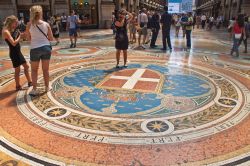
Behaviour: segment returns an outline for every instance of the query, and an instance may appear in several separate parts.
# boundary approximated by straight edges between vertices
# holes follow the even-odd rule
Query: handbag
[[[38,30],[48,39],[49,43],[50,41],[49,40],[47,35],[40,29],[38,25],[35,26],[39,29]],[[51,51],[52,49],[52,47],[51,42],[50,45]]]

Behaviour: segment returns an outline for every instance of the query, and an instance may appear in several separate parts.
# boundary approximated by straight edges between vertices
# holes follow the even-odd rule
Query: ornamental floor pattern
[[[128,51],[128,67],[122,67],[122,61],[119,69],[115,68],[115,56],[114,41],[110,30],[94,30],[79,39],[76,48],[68,48],[69,39],[63,37],[60,44],[53,47],[52,58],[50,68],[50,91],[45,94],[42,74],[40,70],[38,82],[39,95],[35,97],[28,96],[30,91],[22,73],[21,78],[23,90],[16,92],[14,88],[13,72],[6,45],[1,44],[0,59],[0,166],[53,165],[108,165],[147,166],[186,165],[194,166],[205,165],[215,166],[220,165],[250,165],[250,67],[249,54],[243,54],[238,58],[231,57],[228,53],[230,52],[230,42],[226,33],[221,30],[213,32],[194,30],[192,40],[193,49],[186,51],[184,38],[172,36],[173,52],[160,50],[161,38],[157,41],[158,48],[141,50],[135,49],[136,45],[132,44]],[[27,43],[22,43],[22,51],[28,62],[29,58],[29,48]]]

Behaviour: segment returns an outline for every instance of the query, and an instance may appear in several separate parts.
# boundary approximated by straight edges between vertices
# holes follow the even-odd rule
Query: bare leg
[[[138,43],[140,47],[141,44],[141,34],[139,32]]]
[[[15,77],[14,75],[15,79],[17,89],[19,86],[20,88],[20,77],[19,79],[20,73],[20,67],[21,66],[15,68]]]
[[[24,69],[24,73],[29,84],[31,81],[31,79],[29,73],[29,65],[28,67],[27,63],[24,63],[23,65]]]
[[[116,60],[117,62],[116,66],[118,66],[119,65],[120,55],[121,50],[118,50],[117,48],[116,53]]]
[[[124,63],[124,66],[126,66],[127,60],[127,50],[123,50]]]
[[[147,37],[147,35],[143,35],[143,43],[144,45]]]
[[[42,60],[42,66],[44,81],[46,89],[47,92],[49,85],[49,64],[50,60]]]
[[[77,40],[77,36],[74,36],[74,45],[76,45]]]
[[[32,62],[31,63],[31,73],[32,81],[33,89],[36,90],[37,86],[37,82],[38,74],[39,62],[41,61],[34,61]]]

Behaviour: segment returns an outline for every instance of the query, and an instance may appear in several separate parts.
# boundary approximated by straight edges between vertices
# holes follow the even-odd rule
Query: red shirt
[[[237,24],[239,23],[235,23],[233,27],[233,30],[235,34],[241,34],[242,32],[242,28]]]

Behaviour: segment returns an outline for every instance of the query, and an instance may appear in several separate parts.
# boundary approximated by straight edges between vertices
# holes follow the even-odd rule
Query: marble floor
[[[21,79],[23,90],[16,92],[12,66],[11,62],[8,56],[8,47],[1,42],[0,49],[0,166],[23,166],[30,165],[35,166],[44,165],[48,166],[61,165],[81,166],[108,165],[141,166],[157,166],[180,165],[198,166],[202,165],[217,166],[222,165],[236,166],[234,165],[250,166],[250,54],[241,53],[239,59],[229,55],[231,44],[228,33],[223,30],[206,31],[194,29],[192,36],[192,48],[189,52],[185,48],[185,41],[182,37],[176,38],[172,34],[173,51],[161,51],[161,36],[159,36],[156,49],[137,50],[135,45],[131,44],[128,53],[128,68],[121,67],[116,70],[114,40],[110,30],[93,30],[83,31],[76,48],[69,48],[69,40],[64,33],[59,45],[53,47],[53,53],[50,68],[50,81],[51,91],[44,93],[43,77],[40,70],[38,83],[39,95],[34,98],[28,95],[32,88],[27,88],[27,83],[22,72]],[[22,51],[29,62],[29,43],[22,42]],[[239,52],[243,52],[242,46]]]

